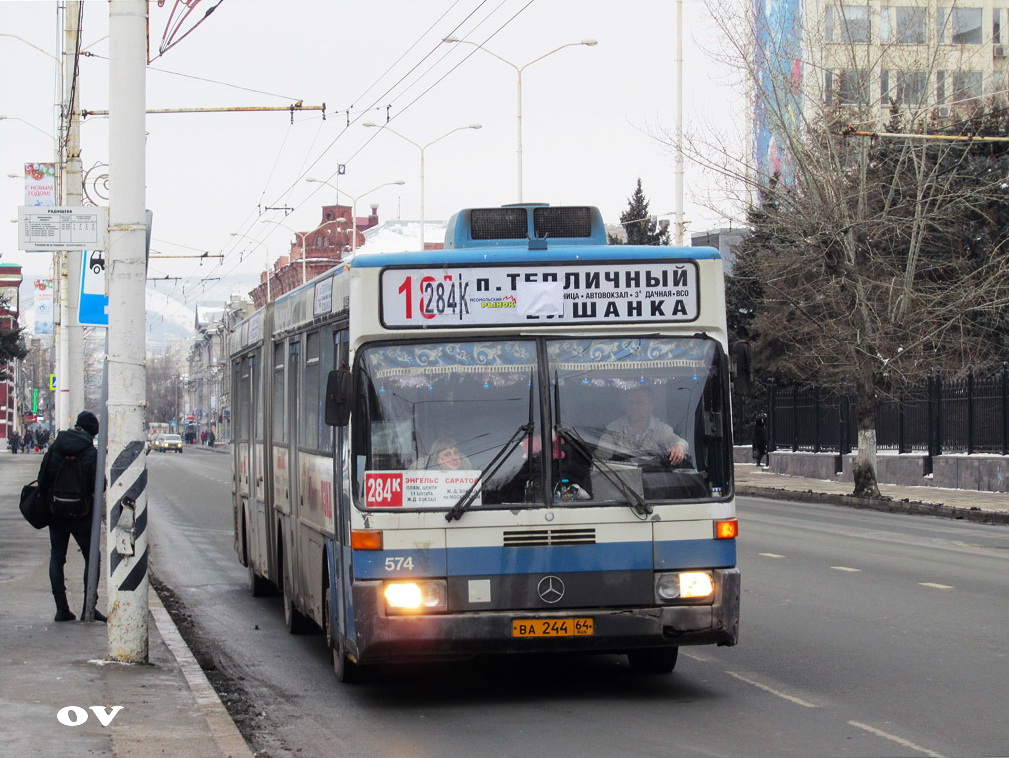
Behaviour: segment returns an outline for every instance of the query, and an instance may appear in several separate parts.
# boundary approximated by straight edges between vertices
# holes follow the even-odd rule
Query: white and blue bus
[[[681,645],[736,645],[741,584],[736,559],[724,282],[719,252],[709,248],[609,245],[597,208],[522,205],[465,210],[452,217],[442,251],[357,255],[252,314],[231,335],[235,546],[254,594],[282,592],[286,624],[292,632],[321,627],[341,681],[360,679],[376,664],[455,659],[484,654],[584,652],[626,654],[634,671],[671,672]]]

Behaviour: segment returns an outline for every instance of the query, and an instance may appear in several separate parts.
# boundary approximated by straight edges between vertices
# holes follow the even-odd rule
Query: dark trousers
[[[65,593],[65,582],[64,567],[66,560],[70,537],[73,536],[85,559],[84,584],[85,591],[87,584],[87,569],[89,558],[92,519],[90,515],[84,518],[68,521],[61,521],[52,523],[49,528],[51,551],[50,557],[49,574],[53,595],[61,595]],[[98,559],[100,562],[100,550]]]

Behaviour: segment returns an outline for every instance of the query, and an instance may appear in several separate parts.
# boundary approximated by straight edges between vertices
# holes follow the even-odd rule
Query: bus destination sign
[[[698,275],[694,261],[676,263],[548,265],[458,268],[392,268],[383,270],[381,278],[382,322],[388,328],[422,328],[464,326],[546,325],[561,323],[600,324],[655,322],[690,322],[698,317]]]

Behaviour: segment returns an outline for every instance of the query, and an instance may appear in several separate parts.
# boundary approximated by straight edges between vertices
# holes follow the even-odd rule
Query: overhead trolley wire
[[[457,33],[488,1],[482,0],[447,34],[441,35],[428,52],[407,71],[362,109],[356,109],[353,104],[345,111],[348,115],[347,122],[318,156],[304,167],[295,180],[278,194],[270,205],[280,204],[326,156],[346,134],[350,126],[360,120],[364,114],[379,108],[379,103],[417,71],[441,47],[443,38]],[[263,239],[268,233],[253,234],[255,222],[264,215],[260,207],[251,210],[235,235],[233,244],[228,243],[222,251],[224,258],[217,260],[207,274],[220,270],[221,276],[229,276],[244,263],[246,250],[242,249],[236,261],[233,253],[244,245],[266,245]],[[458,0],[432,24],[370,85],[356,98],[355,102],[377,87],[380,82],[424,40],[430,33],[462,0]],[[393,115],[386,114],[386,124],[401,116],[420,101],[439,84],[463,64],[478,50],[474,47],[451,68],[417,95]],[[448,50],[411,83],[393,97],[393,103],[403,98],[439,63],[452,53]],[[536,0],[529,0],[479,44],[486,44],[517,19]],[[382,130],[378,130],[341,163],[347,165],[362,152]],[[508,0],[503,0],[470,30],[470,34],[488,22]],[[301,202],[291,204],[296,209],[303,208],[320,189],[322,185],[309,193]],[[183,291],[195,276],[190,276],[182,283]],[[280,159],[278,154],[274,167]],[[320,121],[319,133],[323,129]],[[232,264],[226,269],[226,262]],[[260,199],[265,196],[265,188]]]

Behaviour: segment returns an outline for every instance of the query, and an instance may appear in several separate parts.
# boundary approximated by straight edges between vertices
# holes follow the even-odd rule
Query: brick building
[[[352,224],[352,207],[342,205],[322,206],[322,216],[319,226],[307,232],[295,232],[297,238],[292,241],[289,253],[278,258],[269,272],[262,272],[260,285],[249,293],[257,310],[267,302],[330,269],[342,260],[343,256],[364,245],[365,239],[363,232],[378,224],[378,205],[372,204],[370,216],[355,218]]]

